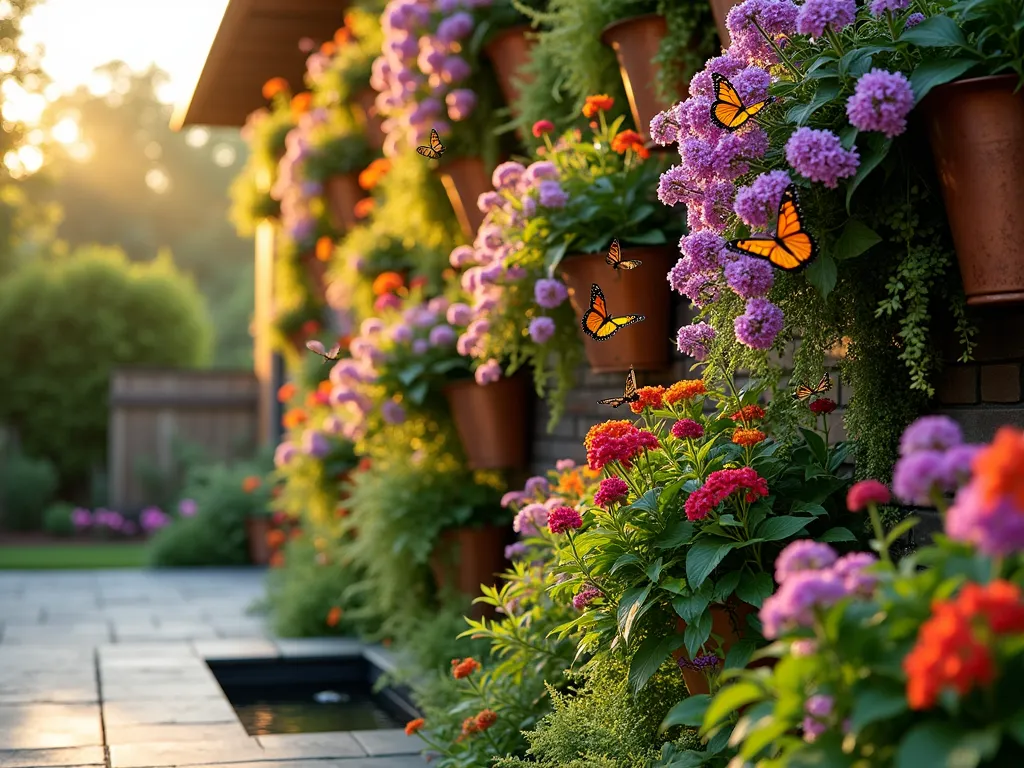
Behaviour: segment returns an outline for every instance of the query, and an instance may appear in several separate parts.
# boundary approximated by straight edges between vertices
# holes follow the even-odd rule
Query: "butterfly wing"
[[[740,127],[751,117],[751,113],[745,108],[736,90],[725,76],[715,73],[712,75],[715,97],[711,110],[711,119],[720,127],[726,130],[734,131]]]
[[[774,102],[774,97],[769,97],[761,101],[746,107],[745,110],[750,118],[759,113],[760,111]]]
[[[642,260],[626,260],[621,262],[618,266],[619,269],[631,270],[636,268],[642,265]]]
[[[431,128],[430,137],[430,146],[433,151],[437,153],[438,157],[446,151],[446,147],[441,143],[436,129]]]
[[[748,238],[730,241],[726,243],[727,249],[735,253],[743,254],[757,257],[772,260],[772,256],[776,251],[781,249],[774,237],[763,235],[754,235]]]
[[[802,212],[794,185],[790,185],[785,191],[780,203],[778,218],[776,241],[781,247],[781,252],[776,252],[771,260],[779,268],[789,271],[795,271],[803,268],[816,258],[818,251],[817,243],[803,227]]]
[[[419,146],[416,148],[416,152],[421,155],[430,159],[439,159],[440,154],[434,151],[431,147],[425,146]]]
[[[609,405],[614,408],[616,408],[629,401],[624,397],[611,397],[613,398],[608,398],[597,401],[599,405]]]
[[[602,340],[609,338],[623,328],[633,324],[644,321],[646,316],[638,315],[625,315],[627,316],[610,317],[598,328],[595,338]]]
[[[590,307],[584,313],[581,319],[581,325],[585,333],[595,339],[600,337],[596,334],[605,324],[608,319],[605,298],[603,293],[597,284],[592,284],[590,303]]]
[[[625,382],[624,395],[627,398],[631,398],[637,395],[637,386],[635,370],[631,367]]]
[[[833,387],[828,372],[825,372],[817,385],[814,389],[814,393],[817,394],[823,393],[828,391]]]
[[[608,265],[616,269],[618,269],[622,261],[621,258],[621,250],[620,245],[617,239],[612,241],[612,242],[605,260]]]
[[[794,394],[795,398],[802,401],[807,399],[814,393],[811,387],[805,384],[799,384]]]

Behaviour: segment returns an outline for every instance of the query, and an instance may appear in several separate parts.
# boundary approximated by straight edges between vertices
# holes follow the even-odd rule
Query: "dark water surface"
[[[401,724],[385,708],[385,703],[373,695],[368,685],[348,683],[344,686],[326,688],[322,686],[286,684],[251,686],[233,686],[225,689],[230,701],[247,732],[253,736],[283,733],[305,733],[399,728]],[[341,694],[341,701],[319,703],[314,696],[326,690]]]

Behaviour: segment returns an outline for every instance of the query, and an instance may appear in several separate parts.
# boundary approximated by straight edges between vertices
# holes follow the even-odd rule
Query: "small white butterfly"
[[[341,345],[337,344],[328,349],[326,349],[324,344],[318,340],[311,340],[306,342],[307,349],[323,357],[325,361],[330,360],[337,360],[340,354]]]

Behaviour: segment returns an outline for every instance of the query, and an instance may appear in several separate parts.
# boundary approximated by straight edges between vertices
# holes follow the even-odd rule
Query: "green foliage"
[[[105,461],[108,413],[107,400],[110,373],[115,367],[129,365],[184,367],[201,365],[209,361],[211,334],[204,301],[192,281],[178,271],[165,256],[144,264],[130,264],[119,250],[96,248],[82,249],[63,261],[38,263],[23,268],[0,284],[0,325],[8,330],[0,337],[0,388],[6,393],[0,406],[0,419],[15,428],[27,453],[52,459],[65,483],[81,482],[92,467]]]
[[[312,143],[309,153],[302,163],[303,177],[308,180],[322,183],[332,176],[336,175],[356,173],[366,167],[373,158],[373,154],[363,133],[354,131],[344,133],[336,127],[330,126],[318,134]]]
[[[54,464],[46,459],[17,454],[8,458],[0,468],[0,526],[9,530],[22,531],[43,529],[45,520],[44,514],[55,496],[59,482],[57,470]]]
[[[70,536],[77,532],[72,520],[73,505],[65,502],[56,502],[47,507],[43,515],[43,529],[48,533],[59,536]]]
[[[223,464],[194,468],[189,472],[182,496],[196,501],[197,511],[193,517],[178,517],[155,535],[150,544],[150,562],[156,566],[185,566],[240,565],[248,563],[248,555],[245,520],[250,516],[264,511],[269,503],[269,489],[264,485],[250,493],[243,489],[243,481],[249,475],[264,475],[268,468],[265,461],[232,465]]]
[[[360,93],[369,88],[372,61],[381,54],[383,38],[378,11],[369,11],[359,8],[349,8],[346,13],[345,22],[347,37],[330,58],[329,64],[316,79],[307,74],[307,84],[316,91],[323,94],[330,103],[351,104]]]

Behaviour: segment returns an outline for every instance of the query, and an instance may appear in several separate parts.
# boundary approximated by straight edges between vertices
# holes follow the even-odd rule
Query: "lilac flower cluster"
[[[782,310],[777,306],[765,298],[751,298],[747,301],[745,312],[734,319],[734,328],[737,340],[743,344],[757,350],[767,350],[771,348],[777,336],[782,329],[784,319]]]
[[[309,244],[316,234],[316,220],[311,208],[312,200],[323,193],[322,184],[304,178],[304,164],[315,151],[314,141],[316,133],[326,125],[329,116],[325,109],[317,108],[298,116],[295,127],[288,132],[285,138],[285,152],[279,161],[276,180],[270,191],[271,197],[280,202],[282,228],[289,239],[296,243]]]
[[[836,188],[839,179],[854,176],[860,163],[859,154],[855,148],[849,149],[844,148],[839,137],[830,131],[803,127],[796,130],[789,139],[785,147],[786,160],[798,173],[813,181],[819,182],[830,188]]]
[[[500,501],[502,508],[511,508],[515,513],[512,526],[514,531],[524,537],[535,537],[544,529],[548,527],[550,513],[565,504],[565,498],[552,494],[553,490],[547,478],[540,476],[533,476],[527,480],[522,490],[506,492]],[[522,542],[517,542],[512,550],[512,554],[521,558],[528,554],[529,546]],[[572,469],[576,463],[569,459],[559,461],[556,465],[556,470],[560,472]],[[511,558],[507,548],[506,556]]]
[[[873,594],[878,579],[867,569],[877,561],[874,556],[867,553],[851,553],[840,558],[834,550],[826,544],[809,540],[799,540],[791,543],[782,551],[776,561],[775,577],[780,586],[777,592],[765,600],[760,612],[766,638],[775,639],[792,630],[811,627],[815,622],[817,612],[830,606],[847,597],[867,597]]]
[[[896,496],[906,503],[932,506],[936,496],[953,492],[969,479],[972,461],[982,446],[964,444],[961,429],[956,422],[946,416],[927,416],[919,419],[906,428],[900,440],[900,457],[893,470],[893,490]]]
[[[799,34],[806,35],[816,38],[825,34],[826,29],[837,33],[854,21],[856,14],[856,0],[807,0],[800,8],[796,18],[796,27]]]
[[[154,506],[150,506],[141,511],[137,522],[115,511],[101,507],[91,511],[80,506],[71,511],[71,522],[77,532],[91,531],[109,535],[136,536],[140,531],[151,534],[169,525],[172,520],[171,516]],[[192,514],[196,513],[193,506]],[[187,515],[182,512],[182,516],[192,516]]]
[[[914,107],[915,99],[912,87],[904,74],[875,68],[858,79],[854,93],[847,101],[846,109],[851,125],[863,131],[878,131],[890,138],[903,134],[907,126],[907,116]]]
[[[450,126],[443,118],[456,122],[464,121],[473,114],[477,104],[476,93],[463,85],[472,73],[472,67],[465,56],[466,42],[473,32],[475,23],[473,17],[465,8],[489,6],[492,0],[468,0],[463,3],[442,2],[426,3],[419,0],[390,0],[381,17],[384,36],[381,55],[373,63],[370,85],[378,92],[376,107],[386,118],[383,125],[386,136],[384,150],[385,156],[394,156],[403,144],[421,144],[426,141],[432,127],[444,134]]]
[[[773,43],[780,48],[786,44],[786,40],[795,32],[799,10],[798,6],[788,0],[746,0],[729,10],[726,20],[726,24],[731,40],[729,54],[748,63],[766,67],[777,64],[779,60]]]

